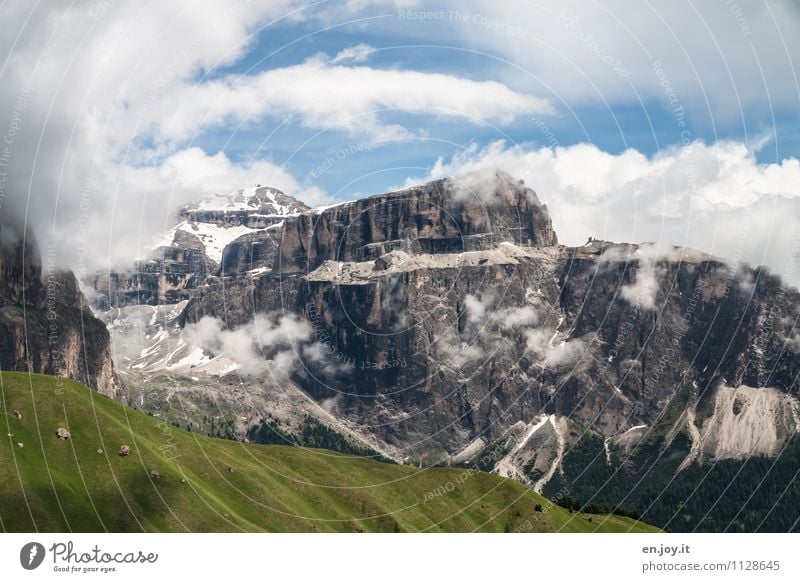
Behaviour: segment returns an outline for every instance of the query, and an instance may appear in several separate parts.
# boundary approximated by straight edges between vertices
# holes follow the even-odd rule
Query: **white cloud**
[[[493,321],[497,322],[501,329],[506,330],[517,329],[521,329],[537,325],[540,321],[540,316],[536,309],[532,306],[525,306],[517,308],[506,308],[497,310],[492,316]]]
[[[599,257],[601,262],[612,261],[635,262],[634,281],[630,284],[620,287],[620,296],[631,304],[649,310],[656,309],[657,294],[666,273],[664,268],[659,266],[658,262],[662,260],[676,262],[687,260],[702,261],[708,256],[696,250],[668,245],[646,243],[634,248],[627,245],[623,247],[610,247]],[[749,286],[752,291],[752,274],[740,270],[740,265],[735,264],[729,266],[737,271],[737,278],[740,282],[739,289],[741,293]]]
[[[467,315],[467,321],[472,324],[478,324],[484,319],[487,307],[487,303],[491,301],[483,301],[475,295],[467,294],[464,299],[464,302]]]
[[[659,280],[660,270],[657,274],[657,272],[654,260],[649,258],[641,258],[635,273],[635,283],[629,285],[625,285],[620,288],[620,293],[623,298],[633,305],[637,305],[647,310],[651,310],[655,309],[656,296],[659,288]]]
[[[562,342],[549,351],[544,361],[544,366],[548,368],[557,368],[575,364],[579,360],[586,350],[586,345],[581,339],[575,339]]]
[[[222,151],[211,156],[198,147],[187,147],[150,166],[135,166],[120,164],[105,158],[97,164],[85,184],[78,183],[78,189],[64,191],[58,218],[62,228],[82,229],[81,235],[93,244],[77,249],[74,238],[67,241],[63,250],[65,261],[76,258],[78,251],[86,265],[124,265],[135,256],[145,256],[155,235],[162,233],[173,224],[175,209],[205,194],[232,192],[241,187],[268,184],[311,204],[324,203],[330,199],[316,188],[305,188],[283,168],[267,160],[234,163]],[[88,194],[91,202],[81,212],[81,198]]]
[[[794,284],[798,283],[797,255],[792,248],[800,228],[800,161],[792,157],[779,163],[761,164],[756,161],[754,152],[741,143],[722,141],[712,144],[694,142],[685,147],[668,149],[650,158],[633,149],[616,154],[607,153],[590,144],[550,148],[524,144],[512,147],[499,140],[484,148],[473,145],[450,158],[437,160],[428,176],[410,179],[407,184],[495,167],[523,179],[548,206],[560,241],[569,245],[581,245],[589,237],[622,242],[650,242],[691,247],[738,262],[769,265],[775,273],[787,273]]]
[[[437,7],[446,16],[435,22],[429,33],[486,53],[500,70],[504,60],[514,64],[503,72],[505,79],[549,90],[554,101],[562,100],[571,107],[586,102],[639,102],[639,98],[668,101],[667,85],[685,106],[706,117],[740,118],[740,108],[772,102],[775,107],[796,107],[798,96],[796,81],[792,74],[800,47],[800,15],[796,1],[785,0],[768,3],[744,0],[736,2],[693,2],[686,0],[659,3],[606,0],[602,3],[579,0],[539,0],[522,4],[517,0],[446,0]],[[397,22],[394,29],[408,28],[409,23]],[[450,10],[458,12],[460,18],[449,17]]]
[[[477,337],[475,343],[469,343],[461,340],[457,333],[452,331],[437,338],[435,349],[436,353],[442,358],[442,362],[454,369],[461,369],[470,364],[478,361],[486,357],[483,348],[477,343]]]
[[[292,316],[277,316],[273,314],[258,314],[252,322],[234,329],[225,329],[221,320],[207,316],[196,323],[188,324],[182,332],[183,339],[190,345],[201,349],[212,356],[224,355],[234,361],[238,366],[238,372],[245,376],[266,373],[271,373],[279,379],[285,378],[299,363],[297,355],[298,344],[308,340],[312,334],[311,325]]]
[[[25,104],[16,125],[1,214],[4,221],[27,222],[44,244],[56,244],[59,263],[79,270],[106,267],[120,259],[131,260],[140,249],[139,241],[146,242],[162,229],[175,206],[207,191],[230,191],[239,186],[274,180],[291,194],[301,193],[290,175],[266,159],[237,163],[222,154],[207,154],[188,143],[163,147],[157,137],[144,132],[143,121],[168,114],[167,107],[177,90],[217,68],[234,63],[246,53],[255,38],[250,34],[277,18],[298,19],[291,11],[294,1],[283,0],[267,3],[232,3],[216,0],[201,3],[173,2],[142,5],[136,3],[79,1],[66,6],[58,3],[34,4],[14,0],[3,4],[3,23],[16,33],[0,36],[0,50],[7,59],[0,69],[0,127],[5,127],[22,95]]]
[[[550,349],[550,340],[554,334],[542,328],[537,328],[535,329],[529,329],[525,331],[526,341],[526,350],[541,356],[546,355]]]
[[[585,342],[580,339],[574,339],[564,340],[553,347],[552,342],[555,335],[553,331],[542,328],[533,328],[525,330],[526,344],[526,350],[537,356],[542,366],[551,369],[555,369],[575,364],[585,352],[587,347]]]
[[[525,112],[552,113],[552,107],[546,100],[514,91],[502,84],[492,81],[478,82],[450,75],[409,70],[380,69],[363,66],[347,66],[316,57],[297,65],[264,71],[250,76],[231,76],[194,85],[176,93],[167,105],[170,115],[152,113],[148,122],[157,126],[157,134],[173,140],[190,139],[199,129],[225,124],[235,127],[239,123],[252,122],[267,117],[295,122],[312,129],[342,131],[370,136],[376,140],[389,140],[408,137],[410,129],[383,121],[384,114],[398,112],[442,118],[462,119],[476,124],[491,123],[506,124]],[[351,52],[339,61],[352,60],[366,51],[362,46],[359,53]]]
[[[504,197],[509,196],[512,188],[517,179],[490,167],[480,169],[448,178],[446,182],[448,188],[453,194],[456,200],[476,199],[487,205],[494,205],[500,203]]]
[[[332,64],[337,64],[345,62],[360,63],[366,62],[371,54],[371,53],[375,51],[375,48],[365,43],[359,43],[357,45],[343,49],[331,60]]]
[[[707,119],[740,121],[742,110],[762,106],[769,101],[776,109],[796,110],[798,95],[796,75],[792,75],[800,49],[800,14],[794,0],[693,2],[689,0],[657,3],[633,3],[623,0],[607,0],[601,3],[581,0],[540,0],[520,4],[519,0],[443,0],[435,6],[418,6],[417,10],[431,13],[427,21],[400,16],[402,7],[396,0],[362,0],[324,9],[327,22],[339,22],[355,16],[376,16],[368,22],[373,32],[385,30],[386,34],[412,36],[417,42],[431,44],[431,38],[444,47],[464,46],[483,55],[500,77],[517,88],[528,86],[547,91],[552,100],[573,107],[586,103],[635,103],[656,99],[667,105],[673,94],[686,108]]]
[[[271,184],[314,205],[330,201],[320,188],[302,188],[286,170],[258,152],[254,159],[235,160],[215,150],[203,151],[192,142],[201,130],[222,125],[235,134],[239,125],[268,117],[317,129],[328,128],[365,135],[367,140],[408,136],[411,130],[384,120],[383,109],[421,112],[428,116],[506,123],[525,108],[548,109],[548,103],[494,82],[476,82],[444,74],[371,68],[363,65],[372,48],[362,43],[340,51],[332,63],[319,56],[295,65],[243,76],[218,76],[217,71],[242,59],[253,47],[258,34],[269,35],[276,26],[319,16],[299,9],[297,0],[230,3],[219,0],[149,4],[79,1],[66,6],[56,3],[38,5],[12,0],[3,4],[3,22],[14,33],[0,37],[0,52],[10,57],[0,68],[0,132],[13,120],[15,129],[11,166],[3,186],[2,219],[27,220],[45,244],[57,244],[60,264],[81,270],[114,267],[139,255],[144,245],[162,230],[177,206],[205,193],[231,191],[242,185]],[[355,2],[347,9],[360,10],[370,3]],[[15,107],[22,96],[24,108]]]

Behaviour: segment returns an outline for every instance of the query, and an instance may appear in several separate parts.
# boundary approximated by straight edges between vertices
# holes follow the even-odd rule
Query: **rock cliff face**
[[[257,274],[272,271],[281,241],[281,230],[273,228],[244,235],[226,247],[223,254],[218,275],[222,277],[245,277],[249,274]]]
[[[258,186],[239,190],[231,194],[207,196],[198,202],[182,208],[177,213],[178,224],[156,243],[146,259],[137,262],[129,268],[91,274],[84,282],[87,288],[92,289],[92,301],[95,308],[101,311],[138,305],[172,305],[191,298],[196,287],[212,276],[246,275],[251,269],[260,272],[274,264],[281,226],[284,220],[309,209],[305,204],[272,188]]]
[[[235,417],[249,419],[234,431],[239,437],[261,435],[274,422],[297,429],[300,410],[332,428],[399,462],[473,465],[517,479],[555,497],[569,491],[580,499],[625,504],[632,482],[675,483],[689,492],[701,482],[703,467],[731,466],[734,472],[760,458],[785,459],[784,451],[798,449],[800,352],[800,294],[763,269],[738,266],[691,249],[591,241],[578,248],[559,246],[546,209],[524,184],[498,172],[442,181],[297,215],[231,242],[222,253],[220,270],[194,287],[167,334],[148,333],[176,363],[150,361],[156,351],[145,345],[132,367],[182,370],[183,394],[201,404],[224,385],[239,386],[228,401]],[[269,373],[253,375],[237,353],[245,345],[267,360]],[[634,496],[633,506],[668,511],[657,489],[643,489]],[[206,347],[197,338],[213,322],[214,333],[238,348]],[[280,329],[293,331],[292,350],[276,351]],[[687,509],[681,528],[705,523],[703,515]],[[259,318],[285,321],[259,330]],[[657,512],[656,523],[667,524],[670,518]],[[755,518],[735,518],[749,528]],[[142,403],[149,397],[143,382]]]
[[[25,238],[8,226],[0,226],[0,369],[31,372],[68,377],[81,382],[113,398],[124,398],[126,392],[116,377],[112,362],[109,335],[104,325],[94,317],[72,273],[57,270],[46,264],[44,270],[40,253],[29,233]]]
[[[162,246],[155,249],[148,260],[136,262],[132,270],[95,273],[87,277],[86,284],[94,290],[93,301],[98,309],[107,310],[113,307],[136,305],[153,305],[177,303],[190,298],[192,290],[200,283],[217,271],[217,264],[206,255],[204,246],[198,237],[188,232],[177,230],[170,246]]]
[[[229,195],[213,195],[181,209],[178,213],[179,219],[190,223],[214,224],[223,227],[245,226],[252,229],[262,229],[280,223],[284,217],[295,215],[301,212],[310,210],[308,206],[276,189],[268,187],[258,186],[254,188],[243,189]]]
[[[417,253],[456,253],[492,248],[500,242],[507,241],[538,246],[554,246],[557,240],[545,207],[540,204],[534,192],[507,176],[492,176],[496,186],[484,193],[485,183],[463,184],[442,180],[414,188],[339,205],[317,213],[305,213],[287,221],[284,226],[279,263],[274,267],[282,273],[311,272],[326,260],[359,262],[373,260],[393,250]]]
[[[219,317],[232,327],[243,325],[259,312],[289,312],[310,321],[330,360],[322,373],[315,362],[303,361],[294,380],[316,399],[356,425],[363,425],[400,459],[450,462],[468,448],[500,442],[514,427],[535,425],[540,414],[556,415],[612,439],[635,427],[656,425],[673,399],[685,396],[687,410],[701,409],[723,380],[731,386],[760,386],[790,393],[800,368],[794,323],[799,305],[797,293],[763,270],[735,270],[721,260],[692,250],[593,242],[577,249],[558,246],[546,210],[531,191],[507,176],[498,175],[487,194],[485,178],[472,192],[460,182],[440,181],[287,219],[273,268],[257,277],[201,287],[182,315],[183,322],[196,322],[205,316]],[[788,419],[779,442],[796,426],[796,416]],[[690,437],[695,432],[684,416],[680,430]],[[787,409],[797,410],[797,400],[790,395]]]

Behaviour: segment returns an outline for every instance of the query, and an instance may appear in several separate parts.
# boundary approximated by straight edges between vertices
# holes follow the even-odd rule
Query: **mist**
[[[57,3],[4,2],[2,10],[7,33],[0,38],[0,51],[7,56],[0,69],[0,223],[34,233],[41,248],[53,247],[56,264],[78,271],[112,268],[148,253],[153,237],[170,226],[176,209],[201,195],[213,192],[229,192],[264,182],[294,195],[301,187],[285,170],[263,158],[233,162],[223,153],[208,154],[188,140],[175,141],[154,125],[177,95],[185,101],[191,92],[191,81],[241,57],[253,39],[251,33],[267,19],[285,14],[292,1],[272,1],[269,8],[249,3],[233,6],[214,0],[187,9],[181,2],[149,5],[146,11],[134,3],[76,1],[68,7]]]

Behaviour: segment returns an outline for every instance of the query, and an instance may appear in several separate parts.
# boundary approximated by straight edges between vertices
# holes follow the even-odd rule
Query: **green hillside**
[[[327,451],[286,446],[256,445],[208,438],[173,427],[102,396],[75,382],[44,376],[2,372],[0,376],[0,421],[4,437],[0,448],[0,528],[4,531],[449,531],[533,531],[537,532],[656,531],[650,526],[619,516],[582,515],[560,508],[516,482],[485,473],[458,469],[425,469],[387,464]],[[55,433],[61,426],[71,433],[70,440],[60,440]],[[117,454],[124,444],[131,448],[128,457]]]

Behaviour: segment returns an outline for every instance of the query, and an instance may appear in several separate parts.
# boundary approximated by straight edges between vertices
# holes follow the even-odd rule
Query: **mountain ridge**
[[[208,349],[211,362],[224,357],[237,366],[231,373],[251,402],[239,405],[216,388],[217,377],[187,372],[173,392],[203,399],[217,394],[236,418],[236,434],[243,439],[255,418],[249,411],[261,408],[264,422],[281,421],[298,430],[301,415],[311,413],[334,430],[355,431],[356,438],[399,462],[428,465],[459,464],[486,449],[503,452],[493,469],[548,492],[551,481],[563,482],[564,464],[586,435],[596,435],[602,444],[599,453],[608,466],[652,442],[681,456],[676,472],[704,463],[737,462],[779,451],[798,429],[796,382],[800,365],[796,326],[800,296],[763,267],[752,269],[691,249],[590,240],[580,248],[559,245],[544,205],[522,182],[495,171],[474,176],[447,179],[288,217],[280,228],[248,235],[227,245],[219,271],[192,290],[166,345],[211,323],[228,339],[246,337],[266,363],[266,373],[248,374],[222,344]],[[289,321],[298,326],[294,337],[263,343],[253,319],[261,317],[270,338]],[[298,396],[280,405],[282,385]],[[299,411],[300,394],[311,408]],[[681,411],[673,418],[666,412],[677,405]]]

